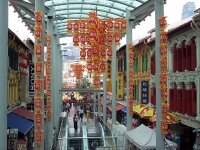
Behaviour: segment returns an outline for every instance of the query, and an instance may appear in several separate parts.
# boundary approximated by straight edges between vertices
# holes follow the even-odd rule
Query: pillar
[[[107,81],[106,74],[105,72],[103,75],[103,120],[106,124],[107,120],[107,109],[106,111],[107,107],[107,102],[106,89],[106,81],[107,83],[106,79]]]
[[[56,102],[57,104],[56,97],[56,82],[57,84],[56,75],[56,69],[57,71],[56,64],[57,60],[56,59],[57,43],[57,34],[54,34],[53,37],[52,41],[53,41],[52,57],[52,90],[53,88],[52,93],[52,107],[53,125],[54,131],[56,128],[56,124],[57,126],[56,121],[57,123],[56,119],[57,121],[56,117],[57,119]]]
[[[2,0],[4,1],[0,1],[0,21],[1,19],[0,28],[0,48],[1,52],[0,59],[0,73],[1,71],[0,78],[0,93],[1,97],[0,106],[0,116],[1,120],[0,125],[1,126],[0,131],[0,138],[1,136],[0,145],[0,149],[5,150],[7,149],[7,110],[8,94],[7,96],[8,90],[8,77],[7,79],[8,73],[8,1],[6,0]]]
[[[156,30],[155,47],[156,71],[155,77],[156,77],[156,112],[156,150],[164,150],[164,143],[163,136],[161,132],[161,122],[162,118],[161,103],[162,105],[160,86],[160,74],[161,70],[160,63],[160,24],[159,17],[164,15],[164,0],[156,0],[155,3],[155,24]]]
[[[197,95],[197,107],[196,105],[197,109],[197,114],[196,119],[200,121],[200,91],[199,93],[200,89],[200,78],[197,78],[196,83],[195,81],[196,87],[196,89],[197,93],[196,91]]]
[[[39,79],[43,81],[44,81],[44,51],[45,35],[45,10],[44,1],[41,1],[35,0],[35,11],[41,11],[42,13],[42,32],[41,41],[38,41],[35,37],[35,45],[40,44],[41,44],[41,58],[37,58],[35,54],[34,57],[34,62],[40,61],[43,62],[42,71],[41,75],[37,77],[35,73],[35,82],[37,78],[38,79]],[[41,125],[41,129],[36,129],[36,127],[34,128],[36,132],[36,130],[42,131],[42,138],[41,136],[42,141],[41,145],[37,145],[35,140],[35,145],[34,149],[37,150],[43,150],[45,149],[44,145],[45,145],[44,135],[45,137],[44,120],[44,82],[42,82],[41,89],[41,93],[39,94],[38,95],[35,91],[34,93],[34,97],[41,97],[42,101],[42,111],[41,109],[42,116]],[[36,137],[36,133],[35,136],[33,137]],[[35,123],[36,125],[36,122]],[[36,141],[36,138],[35,139]]]
[[[98,102],[97,100],[98,104],[98,112],[99,118],[101,116],[100,103],[100,92],[98,92]]]
[[[196,57],[197,65],[196,67],[199,71],[200,67],[200,35],[198,34],[197,34],[195,42],[196,42]]]
[[[127,107],[127,130],[131,130],[132,128],[132,113],[130,112],[129,103],[129,55],[128,44],[131,43],[132,43],[132,24],[130,20],[131,16],[131,14],[130,10],[127,9],[126,13],[127,23],[127,28],[126,43],[126,70],[127,68],[126,73],[126,93],[127,97],[126,95]]]
[[[45,140],[47,144],[45,145],[47,145],[47,149],[51,149],[52,148],[53,140],[53,117],[51,117],[51,120],[48,120],[47,118],[47,138]],[[51,42],[52,52],[53,50],[53,15],[52,8],[51,8],[48,13],[47,16],[47,34],[51,36],[52,37]],[[51,109],[54,109],[52,108],[53,106],[53,98],[51,94]],[[51,53],[51,69],[52,67],[52,61],[53,55],[51,51]],[[53,93],[52,83],[51,81],[51,90]],[[53,75],[53,73],[51,70],[51,80]]]
[[[111,66],[112,72],[111,70],[112,74],[111,73],[112,77],[112,124],[116,124],[116,94],[117,96],[116,89],[116,70],[117,66],[115,65],[117,65],[116,56],[116,45],[113,37],[112,44],[112,60],[111,64],[112,68]]]

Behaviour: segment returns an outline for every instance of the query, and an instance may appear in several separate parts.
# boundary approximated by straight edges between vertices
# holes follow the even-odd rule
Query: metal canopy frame
[[[155,0],[92,0],[94,1],[88,0],[75,0],[77,1],[71,0],[46,0],[45,3],[45,16],[47,19],[47,15],[51,7],[53,9],[54,21],[54,25],[57,29],[60,38],[61,37],[65,37],[69,36],[66,32],[67,25],[66,20],[87,19],[88,17],[88,12],[92,11],[96,11],[98,15],[101,19],[110,18],[125,18],[126,16],[126,10],[130,10],[132,18],[128,18],[133,20],[133,28],[137,25],[142,21],[154,11],[154,4]],[[16,11],[25,23],[26,25],[30,30],[32,33],[34,30],[34,16],[35,4],[35,0],[9,0],[10,5],[12,5]]]

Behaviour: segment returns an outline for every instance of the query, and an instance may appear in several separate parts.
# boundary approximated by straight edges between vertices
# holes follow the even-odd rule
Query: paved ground
[[[77,111],[75,107],[74,108],[73,104],[68,115],[68,119],[69,131],[70,133],[74,133],[74,128],[73,119],[74,115]],[[95,125],[94,121],[92,120],[94,119],[89,119],[88,122],[85,114],[83,116],[83,120],[81,123],[81,119],[79,119],[78,124],[78,132],[77,130],[78,134],[80,132],[80,128],[83,124],[87,126],[88,127],[94,127]]]

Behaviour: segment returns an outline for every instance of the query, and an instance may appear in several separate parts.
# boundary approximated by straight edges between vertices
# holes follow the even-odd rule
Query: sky
[[[167,4],[164,7],[164,13],[166,17],[167,15],[167,23],[169,24],[173,24],[177,22],[181,21],[181,17],[182,9],[183,5],[188,2],[195,2],[196,8],[200,8],[200,0],[167,0]],[[21,18],[17,16],[19,15],[18,14],[13,12],[13,8],[11,7],[9,7],[9,28],[18,35],[20,39],[24,40],[28,38],[34,39],[33,35],[28,29],[28,27],[25,27],[25,23],[23,23]],[[133,29],[133,42],[134,40],[135,39],[141,38],[145,36],[146,36],[148,31],[155,27],[155,13],[152,13],[151,16],[148,17],[137,26],[135,27],[137,28]],[[61,43],[72,42],[72,38],[62,38],[61,41]],[[125,38],[122,38],[121,45],[125,44]]]

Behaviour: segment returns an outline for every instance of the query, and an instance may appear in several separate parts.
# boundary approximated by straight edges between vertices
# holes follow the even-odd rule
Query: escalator
[[[69,149],[76,150],[84,150],[82,149],[83,141],[83,136],[82,129],[78,129],[77,133],[76,131],[75,133],[74,128],[69,128],[68,131],[68,149],[71,150]]]

